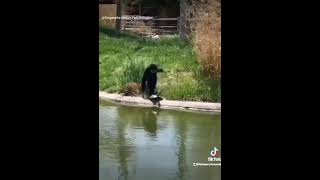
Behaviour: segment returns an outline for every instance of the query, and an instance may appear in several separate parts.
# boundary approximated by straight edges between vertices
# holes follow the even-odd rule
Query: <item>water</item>
[[[221,157],[220,153],[221,115],[217,114],[186,112],[171,110],[164,110],[156,108],[136,107],[125,106],[102,102],[100,103],[99,120],[99,172],[100,180],[185,180],[193,179],[198,180],[204,179],[217,180],[221,180],[221,166],[198,166],[194,167],[192,163],[219,163],[217,162],[209,162],[210,152],[214,147],[218,148],[218,157]]]

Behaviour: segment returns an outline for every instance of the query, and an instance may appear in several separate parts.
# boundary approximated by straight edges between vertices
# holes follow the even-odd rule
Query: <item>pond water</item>
[[[165,110],[157,108],[124,106],[107,102],[100,101],[99,120],[99,179],[102,180],[184,180],[199,180],[204,179],[217,180],[221,180],[221,166],[194,166],[194,163],[222,163],[207,160],[211,157],[210,152],[216,147],[218,150],[218,158],[221,158],[220,150],[221,122],[221,118],[220,114],[177,111],[175,110]]]

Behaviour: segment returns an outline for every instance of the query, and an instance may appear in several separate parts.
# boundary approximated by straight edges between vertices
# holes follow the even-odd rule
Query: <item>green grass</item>
[[[183,41],[177,36],[156,40],[138,37],[127,32],[122,33],[118,33],[111,29],[100,27],[99,44],[99,59],[100,63],[99,76],[100,81],[99,86],[100,90],[106,90],[109,92],[119,92],[128,82],[136,82],[140,83],[144,69],[151,63],[159,64],[162,69],[166,72],[158,74],[159,81],[157,87],[160,94],[167,99],[178,100],[184,100],[207,101],[213,102],[220,101],[220,81],[214,81],[207,78],[203,73],[202,66],[198,63],[196,55],[192,47],[189,43]]]

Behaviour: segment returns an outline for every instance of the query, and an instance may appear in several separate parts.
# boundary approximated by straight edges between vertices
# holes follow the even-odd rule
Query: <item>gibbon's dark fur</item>
[[[156,94],[155,92],[157,81],[157,73],[159,72],[163,72],[163,70],[158,68],[158,66],[154,64],[150,64],[145,70],[143,76],[141,85],[142,87],[142,91],[145,92],[147,87],[148,89],[148,95]]]

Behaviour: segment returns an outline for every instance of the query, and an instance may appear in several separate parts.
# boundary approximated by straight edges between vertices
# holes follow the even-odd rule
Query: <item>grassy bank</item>
[[[106,28],[100,27],[99,44],[99,59],[100,63],[99,76],[100,81],[99,86],[100,90],[106,90],[109,92],[117,92],[130,82],[136,82],[140,83],[144,69],[151,63],[159,64],[165,71],[165,73],[159,73],[158,92],[167,99],[178,100],[208,101],[213,102],[220,101],[220,82],[208,79],[203,73],[202,66],[198,63],[196,55],[190,44],[180,40],[178,36],[169,37],[159,40],[154,40],[137,37],[128,33],[124,33],[118,34],[114,31]]]

